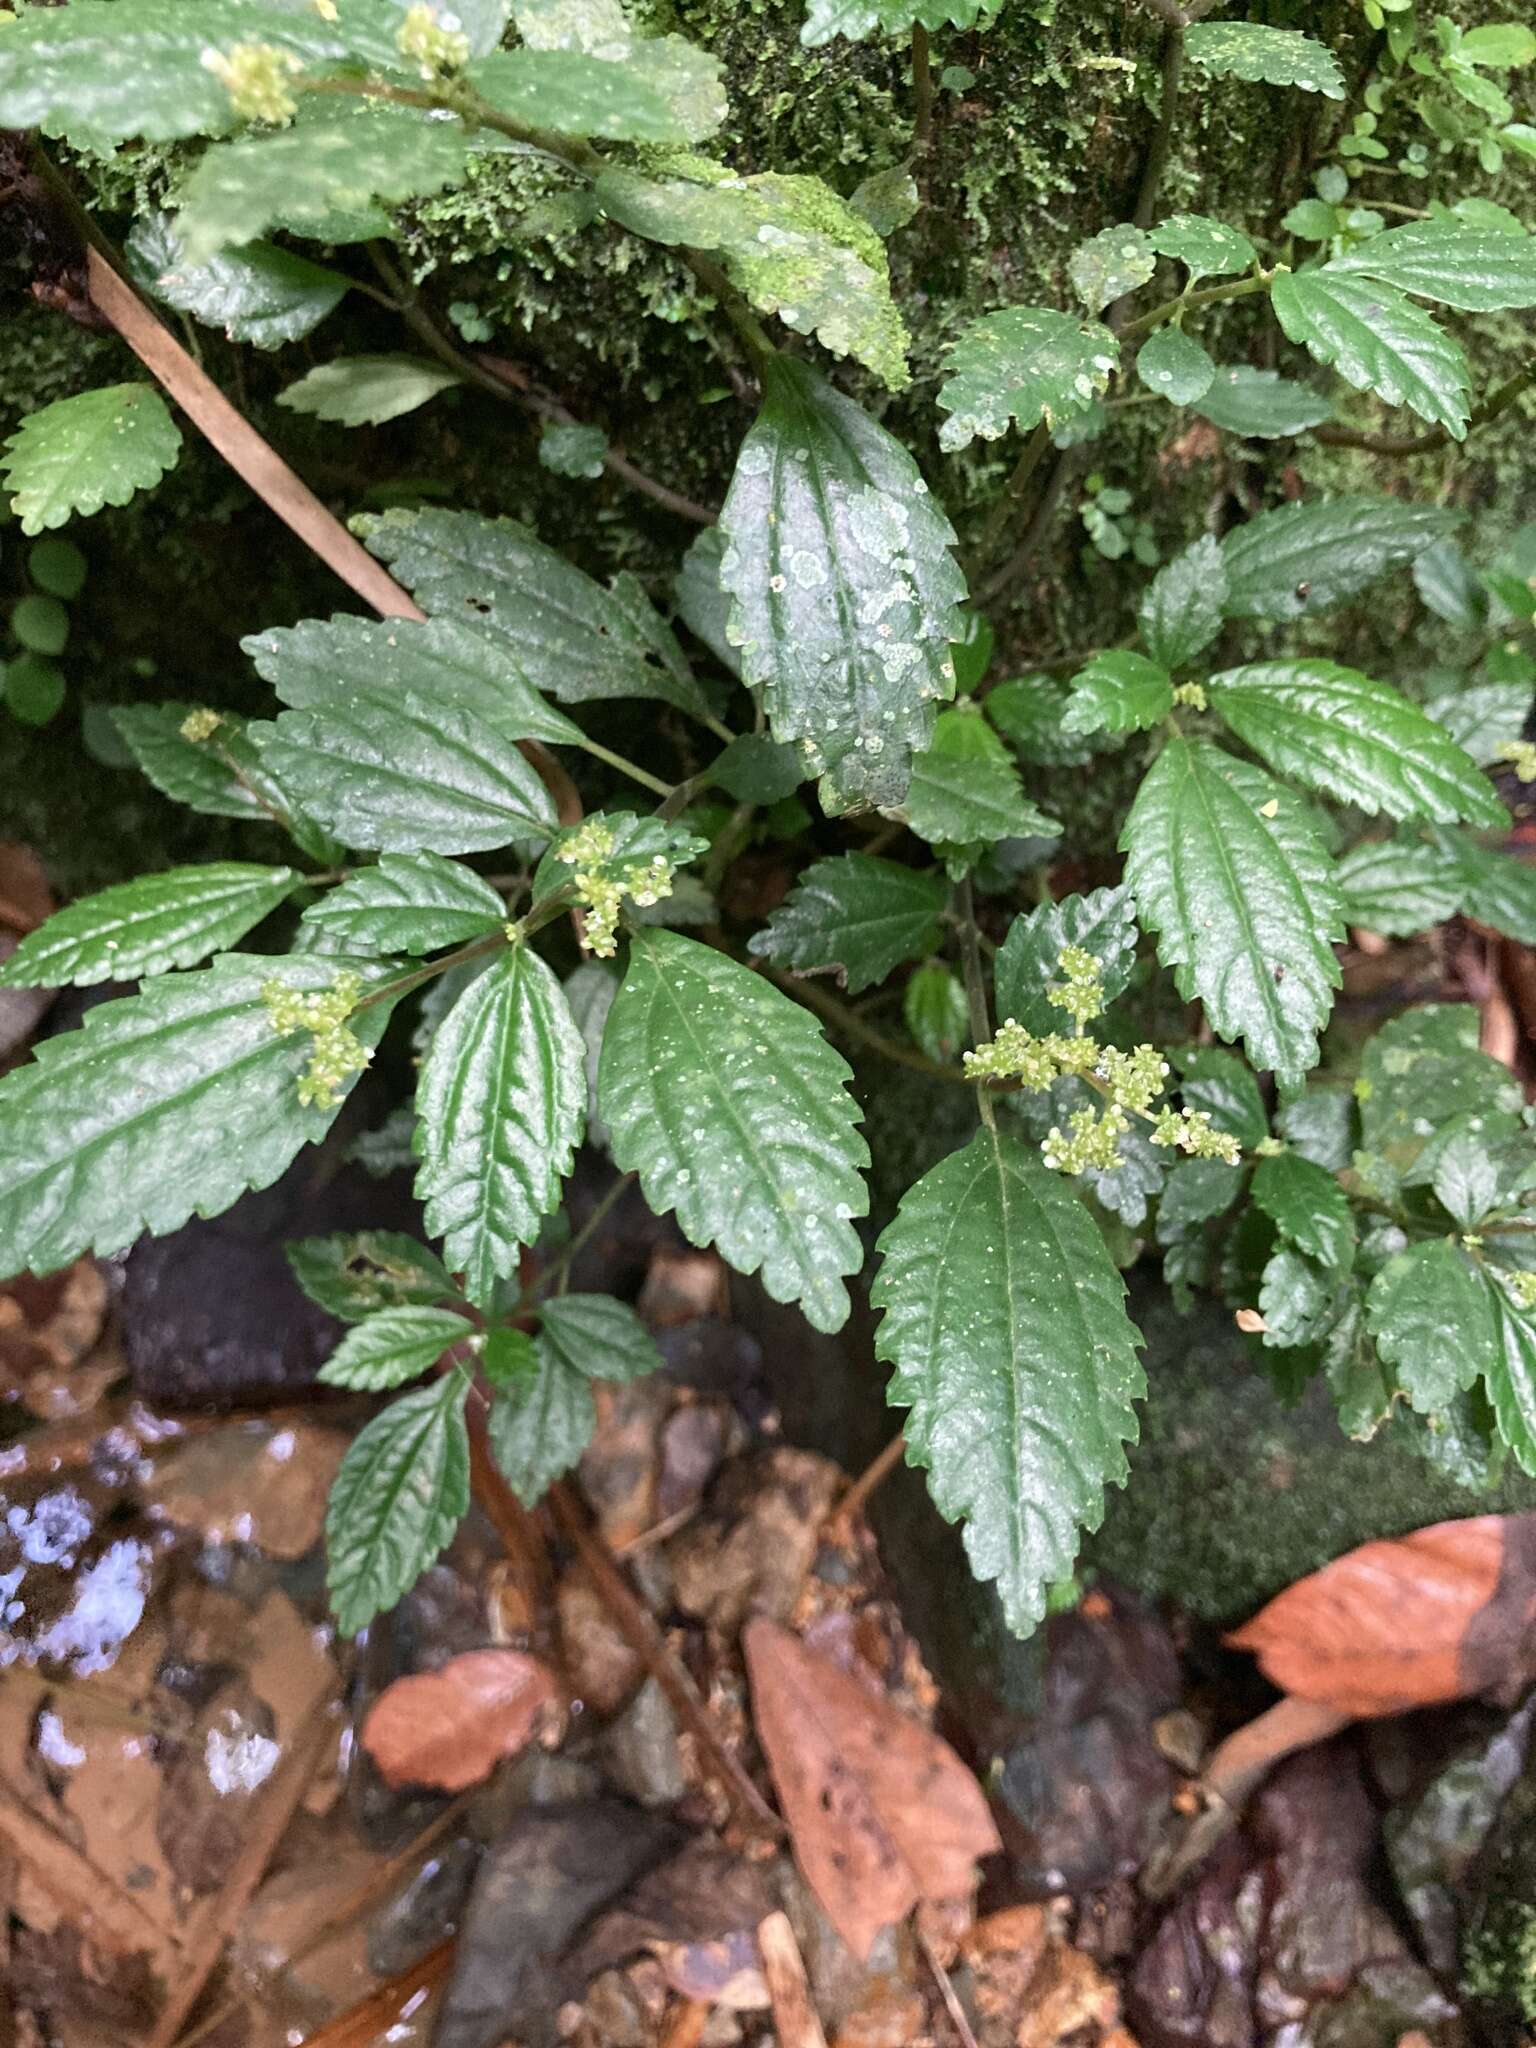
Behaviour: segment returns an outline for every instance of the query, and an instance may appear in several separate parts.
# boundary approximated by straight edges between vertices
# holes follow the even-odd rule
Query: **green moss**
[[[1522,1899],[1500,1898],[1491,1902],[1480,1926],[1465,1941],[1462,1958],[1461,1987],[1467,1997],[1512,2010],[1523,2022],[1536,2022],[1536,1905]]]

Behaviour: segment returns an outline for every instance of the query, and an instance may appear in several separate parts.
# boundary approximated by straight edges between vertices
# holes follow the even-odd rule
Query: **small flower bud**
[[[458,20],[454,15],[441,16],[428,4],[415,4],[408,9],[396,38],[397,46],[405,58],[415,65],[426,80],[461,69],[470,56],[469,38],[460,28],[445,26],[445,22]]]
[[[298,105],[289,81],[303,67],[292,53],[264,43],[243,43],[234,45],[227,54],[211,47],[201,52],[201,65],[223,84],[236,114],[244,119],[280,125],[292,120]]]
[[[197,708],[188,713],[181,723],[179,730],[181,737],[194,744],[205,743],[223,723],[221,715],[208,708]]]

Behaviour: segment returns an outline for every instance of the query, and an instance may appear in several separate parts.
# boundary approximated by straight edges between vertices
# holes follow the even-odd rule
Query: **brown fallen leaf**
[[[758,1736],[767,1759],[799,1868],[837,1930],[859,1961],[866,1960],[877,1933],[903,1918],[920,1900],[938,1902],[968,1896],[974,1884],[976,1859],[1000,1850],[1001,1841],[977,1781],[948,1745],[844,1670],[809,1651],[795,1635],[771,1620],[758,1617],[742,1636]]]
[[[1357,1717],[1378,1717],[1510,1685],[1530,1669],[1529,1623],[1536,1606],[1536,1515],[1476,1517],[1433,1525],[1402,1538],[1365,1544],[1289,1587],[1226,1641],[1255,1654],[1267,1678],[1293,1696]]]
[[[558,1709],[558,1690],[552,1675],[537,1659],[509,1649],[485,1649],[457,1655],[435,1672],[408,1675],[394,1682],[378,1697],[362,1724],[361,1739],[388,1786],[421,1785],[455,1792],[485,1779],[499,1760],[516,1753],[554,1724]]]

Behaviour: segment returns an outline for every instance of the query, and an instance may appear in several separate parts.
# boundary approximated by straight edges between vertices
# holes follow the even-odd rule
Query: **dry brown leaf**
[[[1536,1515],[1478,1517],[1432,1525],[1400,1539],[1369,1542],[1289,1587],[1227,1641],[1255,1653],[1266,1676],[1285,1692],[1354,1717],[1377,1717],[1464,1697],[1513,1682],[1525,1671],[1530,1656],[1529,1623],[1536,1600]]]
[[[554,1721],[558,1690],[547,1668],[529,1655],[506,1649],[486,1649],[457,1655],[435,1672],[405,1676],[388,1687],[370,1709],[361,1728],[361,1740],[389,1786],[422,1785],[455,1792],[485,1779],[499,1760],[517,1753]]]
[[[947,1744],[839,1667],[812,1653],[790,1631],[763,1617],[751,1622],[742,1636],[758,1737],[765,1752],[800,1870],[850,1950],[863,1961],[880,1930],[899,1921],[921,1900],[939,1902],[969,1895],[976,1860],[1002,1847],[985,1799],[975,1779]]]

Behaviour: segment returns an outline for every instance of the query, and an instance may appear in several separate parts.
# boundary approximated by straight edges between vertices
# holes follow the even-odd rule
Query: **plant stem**
[[[1181,294],[1127,323],[1119,332],[1122,342],[1136,339],[1180,314],[1202,309],[1207,306],[1270,291],[1277,271],[1267,271],[1232,282]]]
[[[981,1047],[992,1035],[978,936],[972,881],[968,873],[954,888],[953,902],[958,918],[963,973],[973,1044]],[[989,1090],[985,1085],[977,1084],[976,1095],[982,1121],[989,1131],[995,1129],[995,1113]]]
[[[940,1081],[970,1086],[969,1079],[958,1067],[945,1066],[869,1025],[859,1014],[814,981],[796,977],[780,969],[768,967],[769,977],[786,993],[820,1014],[839,1035],[891,1062]]]
[[[676,786],[653,776],[626,757],[584,736],[581,742],[582,750],[623,774],[664,800],[670,799]]]
[[[1341,426],[1323,425],[1313,430],[1315,440],[1328,445],[1354,447],[1382,455],[1400,457],[1432,452],[1449,444],[1452,439],[1443,427],[1414,436],[1388,436]],[[1467,427],[1470,432],[1500,417],[1536,380],[1535,357],[1486,397],[1470,414]]]
[[[1050,429],[1042,419],[1031,432],[1001,495],[993,507],[972,552],[971,573],[975,573],[984,566],[1006,529],[1016,505],[1026,490],[1050,443]]]
[[[551,1279],[557,1282],[556,1293],[565,1293],[571,1267],[618,1202],[637,1179],[637,1173],[632,1170],[617,1177],[596,1204],[585,1222],[521,1297],[512,1317],[536,1308]]]
[[[1145,164],[1141,185],[1132,219],[1134,225],[1144,230],[1153,224],[1169,159],[1179,108],[1180,91],[1185,59],[1184,27],[1182,20],[1170,25],[1164,44],[1162,64],[1162,100],[1158,122]]]

